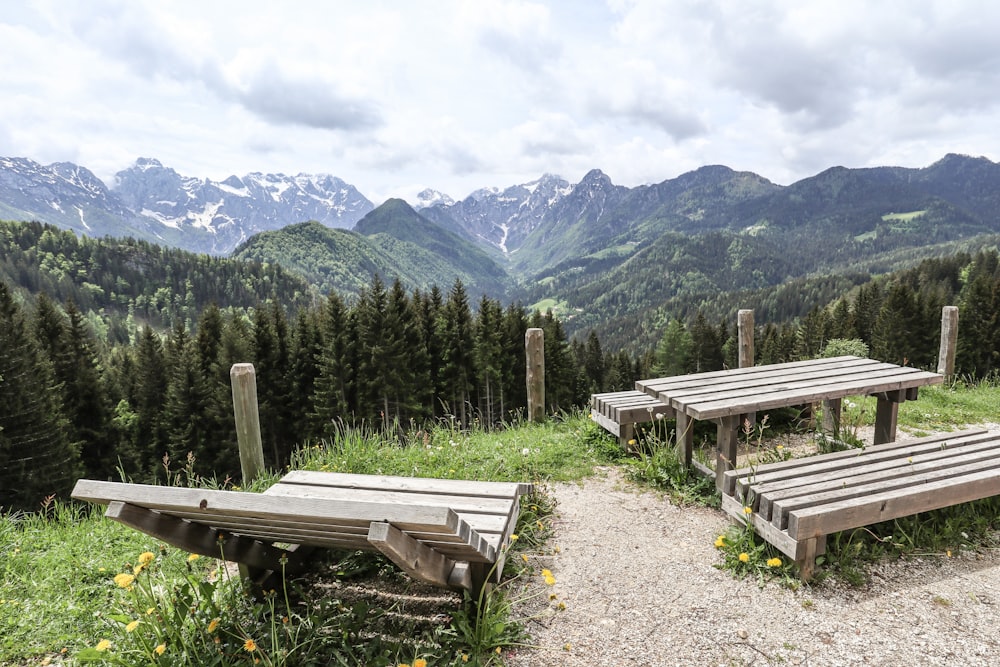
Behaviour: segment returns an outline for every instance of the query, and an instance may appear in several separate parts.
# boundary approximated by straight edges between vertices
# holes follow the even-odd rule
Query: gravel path
[[[557,581],[554,589],[567,609],[528,624],[537,649],[520,651],[507,660],[512,667],[558,666],[709,665],[1000,665],[1000,554],[997,550],[956,553],[953,557],[931,556],[881,564],[870,571],[870,583],[859,589],[832,581],[794,591],[773,583],[760,588],[755,580],[735,580],[731,574],[713,567],[722,561],[712,542],[730,524],[721,510],[696,507],[679,508],[661,496],[626,483],[616,468],[607,468],[581,484],[563,484],[550,488],[558,503],[551,546],[559,553],[538,558],[538,567],[550,567]]]

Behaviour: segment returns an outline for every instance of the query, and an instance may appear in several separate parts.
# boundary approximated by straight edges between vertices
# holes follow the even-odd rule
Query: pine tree
[[[474,324],[475,346],[474,354],[479,398],[478,405],[485,424],[491,425],[501,418],[503,362],[503,311],[499,303],[484,295],[480,301],[478,314]]]
[[[467,411],[475,376],[474,357],[474,341],[472,319],[466,291],[461,281],[456,279],[443,309],[438,332],[442,342],[442,367],[440,378],[445,388],[444,397],[452,411],[458,411],[459,420],[462,427],[468,426],[469,418]]]
[[[6,284],[0,280],[0,407],[0,506],[6,510],[34,510],[50,493],[66,497],[82,470],[79,452],[70,439],[58,396],[60,390],[56,383],[51,366],[37,345],[29,325]]]
[[[159,337],[149,326],[145,325],[140,335],[135,357],[136,382],[134,388],[135,392],[133,410],[135,417],[134,440],[131,447],[135,457],[144,471],[150,475],[157,475],[163,455],[167,455],[168,439],[163,413],[167,387],[167,369],[162,342]]]
[[[80,443],[82,459],[86,474],[91,477],[109,477],[114,475],[117,462],[111,430],[111,418],[112,408],[105,380],[99,364],[93,335],[83,316],[71,300],[65,307],[68,319],[67,340],[68,368],[57,379],[63,383],[64,410],[69,422],[73,440]]]
[[[672,319],[667,326],[656,350],[656,359],[653,373],[657,376],[675,376],[685,374],[690,366],[693,343],[692,338],[683,323],[678,319]]]
[[[599,339],[595,331],[592,328],[588,334],[583,359],[583,367],[586,384],[584,391],[587,395],[604,391],[608,371]]]
[[[352,323],[342,299],[334,292],[330,292],[325,308],[321,315],[322,347],[318,355],[318,375],[314,383],[310,421],[314,432],[321,436],[332,436],[337,423],[351,417],[350,389],[352,372],[350,347],[354,338]]]

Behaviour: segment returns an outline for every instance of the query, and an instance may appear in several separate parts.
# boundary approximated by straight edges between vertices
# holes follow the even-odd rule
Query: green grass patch
[[[890,213],[882,216],[882,221],[890,221],[909,222],[923,215],[928,211],[925,210],[916,211],[901,213]]]
[[[476,627],[474,607],[451,605],[425,615],[435,622],[417,623],[395,603],[344,598],[316,573],[350,582],[361,576],[372,578],[376,589],[393,584],[406,591],[414,584],[386,561],[370,554],[329,553],[304,579],[287,582],[288,587],[258,601],[244,595],[243,587],[208,557],[189,562],[187,554],[103,517],[103,507],[53,502],[35,514],[0,515],[0,665],[24,665],[67,658],[111,664],[228,665],[244,664],[299,665],[374,665],[418,664],[418,658],[434,665],[502,664],[495,650],[510,647],[522,639],[517,618],[507,618],[503,599],[490,599],[483,622],[491,626]],[[527,556],[540,551],[551,528],[552,503],[544,493],[544,482],[582,479],[620,455],[617,444],[580,413],[537,424],[521,424],[502,431],[463,431],[445,423],[427,431],[379,433],[360,429],[343,430],[334,440],[299,450],[293,464],[302,469],[363,473],[539,483],[543,493],[524,499],[513,551],[507,559],[511,582],[496,593],[516,599],[537,593],[539,583]],[[171,478],[174,483],[218,487],[214,481],[197,476],[190,461]],[[133,573],[132,588],[116,585],[115,575]],[[135,571],[145,552],[156,556],[148,567]],[[274,475],[250,487],[258,492],[274,481]],[[255,651],[244,648],[254,639]]]
[[[537,310],[544,313],[550,309],[555,314],[566,311],[569,307],[568,302],[564,300],[560,300],[554,297],[550,297],[541,300],[529,306],[527,310],[532,311]]]

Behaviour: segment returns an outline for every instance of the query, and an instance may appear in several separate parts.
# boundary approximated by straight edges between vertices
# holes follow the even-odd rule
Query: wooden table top
[[[635,387],[695,419],[710,419],[857,395],[872,395],[943,383],[944,377],[939,374],[853,356],[838,357],[768,365],[637,381]]]

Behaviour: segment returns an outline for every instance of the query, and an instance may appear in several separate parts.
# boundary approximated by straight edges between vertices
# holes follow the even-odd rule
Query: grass
[[[35,514],[0,515],[0,665],[46,664],[63,660],[103,661],[109,664],[241,664],[245,663],[310,665],[399,664],[491,664],[501,659],[494,651],[521,640],[518,618],[500,618],[511,607],[500,597],[488,600],[489,625],[478,626],[468,615],[475,606],[445,607],[426,616],[452,618],[452,623],[415,621],[405,602],[375,602],[329,594],[330,581],[295,581],[271,598],[253,602],[212,558],[188,562],[187,554],[104,518],[102,508],[50,501]],[[434,429],[407,434],[345,429],[334,439],[298,451],[293,465],[303,469],[540,483],[582,479],[619,456],[617,443],[601,435],[589,419],[577,414],[498,431],[462,431],[445,422]],[[329,561],[317,567],[346,587],[366,576],[407,589],[412,583],[380,557],[332,552]],[[544,495],[526,500],[518,530],[517,553],[532,553],[542,548],[552,508]],[[133,572],[143,553],[156,555],[152,564],[138,573],[134,588],[127,592],[114,584],[114,575]],[[146,609],[181,609],[187,605],[193,610],[187,615],[147,627]],[[178,483],[217,486],[213,480],[199,478],[190,459],[172,478]],[[527,558],[508,557],[510,580],[521,582],[533,574]],[[222,653],[198,654],[209,623],[215,618],[221,619],[212,632]],[[510,583],[496,595],[532,595],[522,584]],[[173,649],[183,645],[193,654],[185,663]],[[253,653],[242,648],[251,637],[257,644]],[[110,642],[111,651],[96,651],[102,640]],[[274,476],[251,487],[259,492]],[[151,654],[162,642],[164,655]],[[137,622],[133,632],[125,632],[128,623]],[[372,627],[386,629],[373,636]]]
[[[366,555],[335,553],[310,576],[263,600],[253,601],[208,558],[189,563],[186,554],[102,517],[101,508],[47,501],[33,514],[0,515],[0,665],[8,666],[94,659],[109,662],[109,655],[131,655],[129,664],[240,664],[257,658],[261,664],[372,664],[503,664],[496,650],[524,642],[519,619],[510,617],[518,599],[536,594],[540,585],[527,555],[543,553],[552,503],[543,494],[524,507],[516,546],[526,557],[509,556],[508,584],[482,605],[442,603],[427,622],[415,619],[406,601],[368,601],[344,594],[358,578],[375,577],[381,590],[394,582],[404,590],[413,584],[383,560]],[[293,466],[302,469],[539,483],[580,480],[590,475],[597,465],[620,464],[637,482],[665,489],[677,503],[717,503],[714,487],[677,465],[668,435],[653,433],[637,456],[623,460],[616,441],[581,414],[573,414],[537,424],[515,424],[503,432],[474,428],[468,433],[447,422],[425,431],[383,433],[365,429],[345,429],[335,438],[297,451]],[[995,498],[831,536],[822,572],[859,585],[865,582],[865,564],[876,558],[934,553],[944,558],[961,550],[996,545],[1000,500]],[[899,414],[901,430],[912,435],[999,420],[1000,382],[958,383],[922,389],[919,401],[902,403]],[[221,619],[215,629],[224,653],[195,657],[186,663],[167,651],[165,635],[148,635],[164,643],[164,655],[152,657],[158,644],[138,645],[138,635],[124,631],[128,624],[138,621],[135,632],[146,627],[144,614],[149,608],[178,609],[188,602],[192,620],[172,624],[172,642],[200,641],[213,618]],[[794,582],[792,567],[751,532],[735,529],[720,538],[720,566],[740,575]],[[146,588],[151,607],[114,584],[114,575],[133,572],[143,553],[155,554],[155,565],[137,575],[158,582]],[[874,400],[845,401],[843,424],[860,426],[874,422]],[[214,485],[194,473],[195,461],[189,461],[174,477],[175,483]],[[95,651],[102,638],[112,643],[112,652]],[[251,635],[259,644],[253,653],[242,648]],[[273,476],[251,487],[258,492],[274,480]]]

